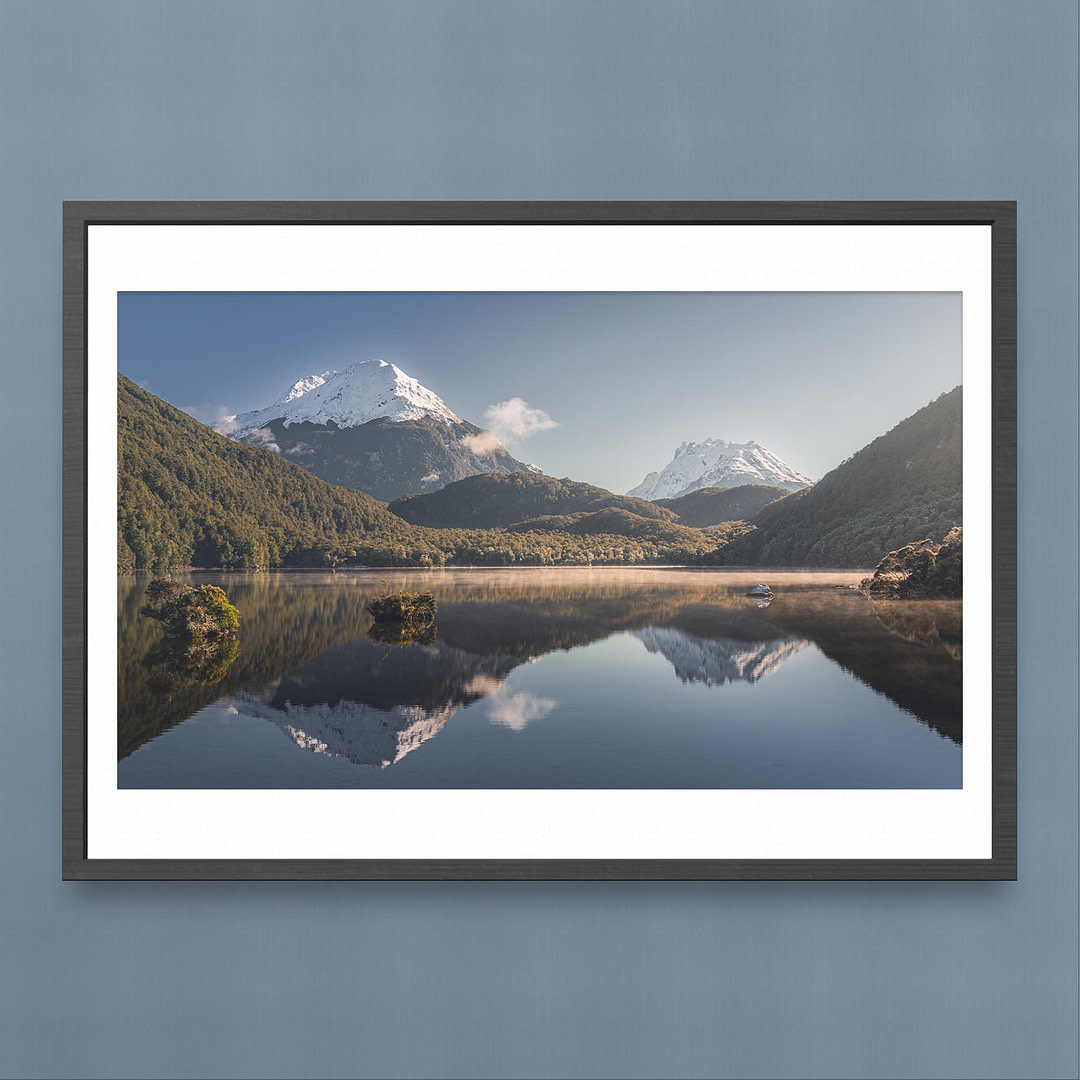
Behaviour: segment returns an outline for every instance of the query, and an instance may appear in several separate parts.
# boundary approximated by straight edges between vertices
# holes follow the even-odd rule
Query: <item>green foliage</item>
[[[722,523],[749,519],[765,506],[790,494],[785,488],[762,485],[741,485],[733,488],[703,488],[677,498],[656,500],[655,505],[672,510],[677,516],[680,524],[699,528]]]
[[[180,600],[191,588],[168,579],[155,578],[147,586],[145,597],[144,614],[163,620],[166,618],[166,611],[172,612]]]
[[[558,479],[530,472],[517,472],[508,474],[493,473],[470,476],[429,494],[404,496],[389,504],[389,510],[410,523],[436,528],[502,528],[540,517],[558,516],[616,508],[641,517],[673,521],[677,518],[673,512],[642,499],[615,495],[605,489],[564,478]]]
[[[372,598],[366,605],[366,609],[376,621],[393,621],[428,627],[433,622],[437,611],[437,601],[432,593],[416,593],[401,591],[400,592]]]
[[[940,546],[927,538],[890,552],[880,561],[873,575],[863,580],[860,586],[872,595],[900,598],[930,597],[941,598],[959,598],[962,594],[962,528],[951,529]]]
[[[208,584],[197,587],[186,586],[164,579],[156,579],[148,586],[143,614],[161,622],[167,634],[186,643],[210,642],[235,632],[239,626],[239,611],[229,603],[225,590]]]
[[[371,496],[326,484],[272,453],[243,446],[216,433],[120,376],[118,395],[120,569],[196,566],[227,568],[262,568],[272,565],[321,565],[325,551],[352,550],[363,537],[391,538],[398,521]]]
[[[576,536],[606,535],[617,535],[658,542],[682,542],[688,544],[700,542],[700,533],[670,521],[653,518],[647,518],[620,508],[612,508],[594,512],[544,517],[524,521],[508,527],[510,532],[557,531]]]
[[[167,637],[148,653],[144,660],[150,686],[156,693],[171,694],[190,684],[211,685],[222,680],[239,653],[239,644],[235,637],[239,624],[239,614],[222,588],[207,584],[195,587],[164,579],[153,579],[146,588],[142,614],[161,623]]]
[[[957,387],[912,415],[829,473],[816,486],[768,504],[751,518],[755,530],[735,540],[720,555],[726,565],[810,566],[856,567],[876,565],[882,551],[892,551],[925,537],[938,541],[962,521],[962,388]]]

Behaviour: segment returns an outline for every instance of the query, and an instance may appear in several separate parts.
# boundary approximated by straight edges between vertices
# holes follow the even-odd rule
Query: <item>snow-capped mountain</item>
[[[792,636],[761,642],[738,641],[729,639],[705,639],[671,627],[654,626],[632,632],[645,646],[649,652],[663,655],[672,665],[682,682],[700,682],[710,686],[717,686],[736,681],[755,683],[773,672],[792,656],[803,649],[809,642],[804,638]]]
[[[225,425],[235,437],[240,437],[275,420],[280,420],[284,426],[307,422],[317,425],[333,423],[340,428],[357,427],[379,418],[401,421],[432,417],[455,425],[462,421],[439,397],[393,364],[378,358],[352,364],[340,371],[329,371],[304,377],[292,385],[270,406],[227,418]]]
[[[220,432],[247,444],[280,454],[328,482],[358,489],[388,502],[403,495],[435,491],[452,482],[478,473],[540,471],[513,458],[495,436],[458,417],[440,397],[391,363],[376,359],[353,363],[343,369],[307,375],[288,387],[273,404],[228,417],[216,426]]]
[[[739,444],[717,439],[708,439],[702,442],[685,442],[677,449],[671,462],[661,472],[650,472],[639,485],[628,491],[627,495],[652,500],[678,497],[703,488],[730,488],[745,485],[778,486],[794,492],[811,485],[813,481],[799,473],[755,441]]]

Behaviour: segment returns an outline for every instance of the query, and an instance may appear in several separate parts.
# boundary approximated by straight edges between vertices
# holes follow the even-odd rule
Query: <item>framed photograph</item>
[[[64,204],[64,878],[323,878],[1012,879],[1016,877],[1015,203],[122,203]]]

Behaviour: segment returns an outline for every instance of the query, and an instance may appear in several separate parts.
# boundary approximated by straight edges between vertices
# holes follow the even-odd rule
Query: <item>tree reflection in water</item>
[[[385,710],[422,708],[427,716],[443,719],[469,701],[495,694],[514,667],[550,652],[575,648],[624,631],[636,631],[644,646],[666,656],[681,677],[717,686],[732,678],[762,677],[808,641],[863,683],[887,697],[954,742],[962,742],[961,601],[896,601],[876,604],[854,590],[836,588],[837,574],[769,574],[775,596],[762,608],[744,594],[762,575],[673,569],[544,570],[335,573],[193,574],[183,580],[224,584],[233,603],[243,612],[239,648],[212,656],[164,656],[155,627],[138,615],[147,578],[126,576],[119,581],[119,757],[124,758],[145,742],[227,694],[255,695],[268,710],[285,691],[311,708],[337,699]],[[411,634],[375,626],[363,607],[368,599],[389,589],[432,590],[439,600],[438,629]],[[501,713],[510,729],[542,717],[551,708],[543,702],[504,704]]]
[[[181,640],[167,639],[151,649],[141,661],[148,671],[148,686],[157,694],[174,695],[186,685],[212,686],[222,681],[239,654],[239,642],[233,638],[222,638],[209,642],[186,642]]]

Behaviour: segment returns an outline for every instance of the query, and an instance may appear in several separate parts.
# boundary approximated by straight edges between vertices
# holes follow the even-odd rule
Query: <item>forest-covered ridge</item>
[[[230,441],[120,376],[118,407],[118,564],[121,570],[176,567],[373,566],[648,564],[873,567],[885,553],[928,537],[937,542],[962,521],[962,390],[957,386],[858,452],[810,489],[765,503],[750,519],[698,527],[681,520],[676,509],[614,494],[592,485],[530,473],[491,474],[469,477],[436,493],[396,500],[397,513],[367,494],[324,482],[275,453]],[[696,516],[707,501],[768,499],[768,489],[702,491],[672,502]],[[441,521],[474,522],[433,528],[406,520],[402,513]],[[506,521],[500,528],[478,524],[476,519]]]
[[[118,387],[118,566],[121,570],[186,567],[256,568],[271,566],[372,566],[648,564],[698,564],[715,562],[728,535],[725,531],[688,529],[679,525],[666,532],[648,524],[665,525],[672,512],[656,507],[651,518],[627,511],[594,521],[592,528],[504,530],[488,528],[432,529],[407,522],[369,495],[322,481],[279,455],[229,440],[120,375]]]
[[[751,518],[755,529],[739,537],[723,553],[720,560],[729,565],[861,567],[875,567],[884,554],[927,537],[940,543],[952,528],[962,525],[962,386],[943,394],[853,455],[812,487],[766,505]]]
[[[559,479],[542,474],[521,471],[507,474],[491,473],[474,475],[447,485],[435,492],[405,496],[390,503],[389,510],[411,523],[436,528],[503,528],[533,519],[615,509],[626,511],[639,517],[670,521],[677,520],[674,512],[642,499],[618,495],[597,486],[564,478]]]

